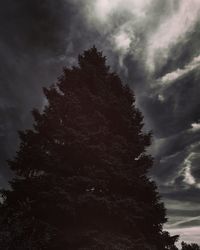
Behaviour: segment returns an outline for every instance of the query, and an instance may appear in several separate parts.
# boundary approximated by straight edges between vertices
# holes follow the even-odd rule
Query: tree
[[[182,249],[183,250],[200,250],[200,246],[194,243],[190,244],[188,244],[184,242],[181,243]]]
[[[160,199],[155,183],[148,178],[147,174],[153,163],[152,157],[146,153],[146,149],[150,144],[152,134],[143,132],[143,118],[140,111],[136,108],[134,95],[130,88],[122,83],[119,77],[109,69],[105,62],[105,57],[93,47],[78,57],[78,66],[64,69],[63,75],[59,78],[57,83],[43,90],[48,102],[43,111],[33,110],[34,122],[34,127],[20,133],[21,143],[15,159],[8,163],[17,176],[10,182],[12,190],[3,190],[2,194],[4,201],[1,208],[2,219],[1,244],[3,249],[46,249],[50,250],[103,249],[115,250],[120,249],[143,250],[147,249],[156,250],[172,249],[178,237],[171,237],[167,232],[163,232],[162,226],[166,221],[164,206]]]

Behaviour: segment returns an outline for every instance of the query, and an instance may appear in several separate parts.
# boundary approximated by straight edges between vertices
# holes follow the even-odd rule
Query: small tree
[[[142,132],[143,118],[140,112],[135,106],[135,99],[133,93],[128,86],[124,86],[118,76],[110,71],[105,62],[105,57],[94,47],[79,56],[77,67],[65,68],[63,75],[59,78],[57,83],[44,91],[48,104],[41,113],[37,110],[33,111],[34,121],[34,128],[20,133],[21,142],[20,147],[14,160],[8,163],[17,176],[11,182],[11,190],[2,191],[4,202],[1,208],[2,212],[1,241],[1,249],[44,249],[53,250],[97,249],[102,250],[133,249],[138,250],[153,249],[157,250],[172,249],[177,237],[170,237],[168,233],[162,231],[162,225],[166,222],[164,205],[161,201],[155,183],[147,177],[147,172],[152,166],[152,157],[146,153],[146,149],[150,144],[151,134]]]
[[[184,242],[181,243],[182,249],[183,250],[200,250],[200,246],[194,243],[190,244],[188,244]]]

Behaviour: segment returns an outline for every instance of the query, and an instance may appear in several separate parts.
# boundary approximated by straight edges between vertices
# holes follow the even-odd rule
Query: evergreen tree
[[[146,153],[146,149],[150,144],[152,134],[143,132],[143,118],[140,112],[135,106],[135,100],[134,95],[128,86],[123,85],[119,77],[106,66],[105,57],[94,47],[78,57],[78,66],[64,69],[63,75],[59,78],[57,83],[43,90],[48,102],[43,111],[33,110],[34,121],[34,128],[20,133],[21,143],[15,159],[8,163],[17,176],[10,182],[11,190],[1,191],[4,201],[1,207],[2,221],[1,220],[0,248],[9,250],[22,249],[31,250],[35,249],[62,250],[86,249],[91,250],[99,249],[118,250],[143,250],[148,249],[155,250],[174,249],[174,243],[178,237],[171,237],[168,233],[163,231],[162,227],[166,220],[164,207],[160,199],[155,183],[147,177],[148,170],[152,167],[152,157]]]

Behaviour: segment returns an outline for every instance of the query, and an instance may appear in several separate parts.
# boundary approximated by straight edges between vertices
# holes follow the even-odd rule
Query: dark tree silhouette
[[[118,250],[142,250],[149,249],[154,250],[175,249],[174,243],[178,237],[171,237],[168,233],[163,231],[162,227],[166,220],[164,207],[160,199],[155,183],[147,177],[148,170],[152,167],[152,157],[146,153],[146,149],[150,144],[151,134],[142,132],[143,118],[140,112],[135,106],[134,95],[128,86],[123,85],[119,77],[114,73],[110,72],[109,68],[105,63],[105,57],[94,47],[78,57],[78,66],[71,68],[65,68],[63,74],[52,87],[43,89],[48,102],[42,113],[37,110],[32,111],[35,120],[33,128],[20,133],[21,142],[20,147],[14,160],[8,163],[17,176],[10,182],[11,190],[1,191],[4,201],[1,207],[1,233],[0,248],[9,250],[22,249],[74,250],[78,249],[93,250],[97,249]]]
[[[190,244],[188,244],[184,242],[181,243],[182,249],[180,250],[200,250],[200,246],[194,243]]]

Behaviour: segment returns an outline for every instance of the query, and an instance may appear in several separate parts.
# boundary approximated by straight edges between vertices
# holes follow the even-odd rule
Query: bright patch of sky
[[[124,9],[125,11],[126,9],[129,10],[134,15],[138,17],[142,17],[145,16],[146,11],[147,7],[149,7],[152,0],[116,0],[112,1],[108,0],[96,0],[95,7],[95,12],[97,16],[101,21],[105,21],[113,11],[119,8],[120,8],[120,10]]]
[[[193,227],[177,228],[172,229],[168,228],[167,230],[173,235],[179,235],[181,236],[180,239],[179,243],[177,245],[179,248],[180,246],[181,241],[184,241],[188,243],[194,243],[194,242],[198,244],[200,244],[200,238],[199,236],[200,228],[198,225],[197,227]]]
[[[129,48],[131,41],[131,40],[128,34],[123,31],[114,36],[115,44],[117,49],[122,50],[127,50]]]
[[[191,185],[194,185],[195,184],[195,180],[191,173],[191,166],[192,168],[191,158],[193,155],[193,153],[192,153],[185,159],[184,163],[185,167],[185,174],[184,172],[185,176],[184,180],[187,184]]]
[[[146,64],[150,71],[153,71],[155,66],[154,62],[156,55],[160,54],[164,61],[168,55],[168,49],[180,39],[183,39],[185,35],[194,25],[199,18],[200,10],[200,0],[180,0],[179,5],[177,10],[174,10],[173,0],[168,1],[169,6],[172,10],[168,16],[161,22],[157,28],[147,39],[147,57]],[[109,18],[114,13],[118,11],[128,11],[131,20],[131,14],[132,16],[132,20],[148,20],[147,12],[151,8],[153,4],[156,4],[156,0],[116,0],[112,1],[108,0],[96,0],[94,2],[92,15],[100,22],[109,23]],[[129,48],[130,41],[135,38],[132,35],[134,32],[132,25],[130,21],[130,31],[132,28],[132,32],[119,34],[116,38],[116,42],[118,42],[118,48]],[[190,69],[186,68],[187,69],[179,69],[175,72],[170,73],[165,77],[172,80]]]
[[[183,38],[187,31],[191,29],[196,22],[199,17],[200,11],[200,1],[198,0],[181,0],[179,8],[177,12],[173,12],[172,16],[171,14],[163,23],[162,22],[156,32],[151,36],[149,40],[148,53],[148,62],[147,62],[150,67],[151,70],[154,70],[154,57],[156,52],[160,50],[164,58],[167,57],[168,50],[169,46],[176,43],[178,39]]]
[[[196,181],[193,175],[192,174],[192,170],[191,172],[192,166],[192,164],[193,158],[198,157],[200,154],[200,153],[197,153],[193,152],[188,155],[188,156],[184,161],[184,167],[185,165],[184,172],[184,179],[185,183],[189,184],[187,185],[192,185],[198,188],[200,188],[200,183],[196,182]]]
[[[191,124],[192,130],[192,131],[196,131],[194,132],[199,131],[200,131],[200,123],[193,123]]]

